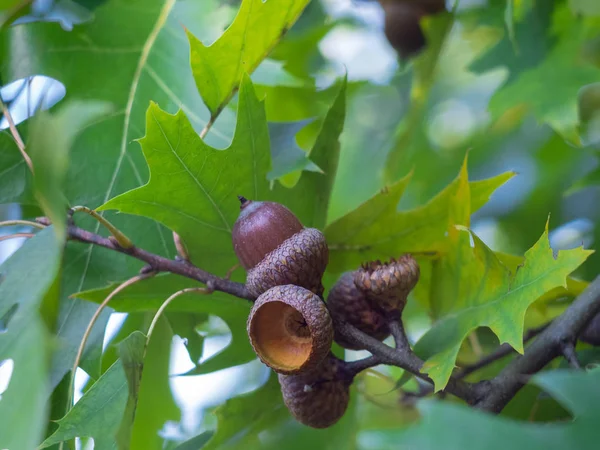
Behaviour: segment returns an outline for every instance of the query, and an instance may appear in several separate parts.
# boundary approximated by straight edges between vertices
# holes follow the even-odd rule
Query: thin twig
[[[115,226],[101,215],[94,210],[88,207],[84,206],[76,206],[71,208],[72,213],[80,212],[84,212],[92,217],[106,228],[111,234],[115,239],[119,245],[125,249],[129,249],[133,247],[132,241],[122,232]]]
[[[172,233],[174,243],[177,253],[182,260],[190,263],[190,259],[189,254],[186,247],[180,237],[179,234],[174,231]]]
[[[25,220],[6,220],[8,221],[4,221],[0,222],[0,227],[9,226],[27,226],[39,229],[43,229],[46,227],[45,226],[39,223]]]
[[[0,97],[0,107],[2,110],[2,112],[8,123],[11,134],[16,144],[31,172],[33,173],[33,164],[31,159],[25,150],[25,145],[23,140],[20,135],[19,131],[17,129],[11,114],[8,108],[2,99]]]
[[[176,292],[167,298],[161,305],[154,316],[152,320],[147,333],[146,346],[147,347],[154,330],[159,319],[169,304],[177,297],[187,293],[196,293],[209,294],[213,292],[213,290],[209,288],[186,288]]]
[[[3,241],[15,238],[30,238],[35,236],[35,234],[33,233],[28,233],[22,232],[24,233],[15,233],[8,235],[0,236],[0,242]]]
[[[567,361],[573,368],[578,369],[582,368],[576,353],[575,348],[573,342],[564,342],[561,347],[561,350],[563,355]]]
[[[393,348],[366,334],[346,322],[335,321],[336,331],[348,341],[356,344],[370,352],[379,359],[381,364],[393,365],[402,368],[416,376],[432,384],[434,383],[429,377],[420,371],[424,362],[408,348]],[[469,404],[473,404],[481,400],[482,390],[482,384],[471,384],[451,377],[445,389],[448,392],[464,400]]]
[[[491,353],[483,357],[475,363],[464,367],[455,375],[459,379],[464,378],[472,373],[497,361],[513,353],[516,353],[515,349],[511,346],[507,344],[502,344]],[[550,323],[528,330],[523,337],[523,343],[526,343],[539,334],[549,326]]]
[[[354,377],[359,373],[363,371],[371,368],[381,364],[381,360],[376,356],[369,356],[369,357],[353,361],[346,361],[344,365],[345,370]]]
[[[67,228],[67,235],[70,240],[95,245],[122,253],[147,263],[151,270],[157,272],[168,272],[179,275],[210,285],[212,289],[230,294],[243,299],[252,300],[256,299],[246,288],[245,284],[232,281],[218,277],[215,275],[186,262],[169,259],[149,252],[134,246],[129,249],[122,248],[112,240],[91,232],[82,229],[70,224]],[[37,222],[47,225],[50,223],[47,218],[37,218]]]
[[[402,322],[399,320],[392,320],[389,324],[390,331],[395,341],[396,348],[400,350],[410,350],[410,344],[406,335]]]

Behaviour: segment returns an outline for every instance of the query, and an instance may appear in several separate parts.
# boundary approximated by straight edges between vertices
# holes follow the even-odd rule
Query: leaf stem
[[[30,238],[35,236],[35,234],[33,233],[28,233],[22,232],[24,233],[16,233],[8,235],[0,236],[0,242],[11,239],[16,238]]]
[[[0,227],[9,226],[27,226],[39,229],[44,229],[46,226],[36,222],[24,220],[6,220],[8,221],[4,221],[0,222]]]
[[[110,222],[94,210],[88,207],[84,206],[76,206],[71,208],[73,213],[79,212],[83,212],[91,216],[105,227],[112,235],[120,246],[125,249],[131,249],[134,245],[130,239]]]
[[[206,295],[210,294],[214,291],[208,287],[204,288],[186,288],[178,291],[173,294],[166,299],[161,305],[154,316],[148,329],[146,343],[146,347],[148,346],[151,337],[159,319],[164,311],[173,300],[179,296],[188,293],[200,293]]]
[[[32,173],[34,172],[33,168],[33,164],[31,159],[25,150],[25,145],[23,140],[20,135],[19,131],[17,129],[11,114],[7,106],[4,102],[0,96],[0,108],[2,112],[8,123],[11,134],[21,154],[27,165]]]

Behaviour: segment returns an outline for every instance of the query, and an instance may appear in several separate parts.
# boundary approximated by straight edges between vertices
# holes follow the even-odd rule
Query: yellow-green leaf
[[[243,0],[241,7],[234,21],[218,40],[210,46],[206,46],[188,31],[187,35],[190,43],[190,57],[192,70],[198,89],[213,118],[219,113],[238,87],[244,74],[253,72],[261,61],[267,56],[284,34],[293,24],[310,0]]]
[[[524,319],[527,308],[542,295],[558,287],[566,287],[567,276],[584,262],[592,252],[581,248],[560,251],[555,259],[549,244],[547,227],[538,241],[525,255],[525,263],[512,275],[490,249],[475,235],[471,233],[475,247],[470,247],[468,230],[461,227],[460,232],[468,239],[460,239],[449,253],[445,268],[446,276],[455,280],[451,290],[439,290],[438,294],[447,296],[439,302],[446,305],[445,316],[430,329],[417,344],[415,350],[427,360],[422,370],[434,380],[436,391],[444,388],[453,369],[462,342],[473,329],[484,326],[489,327],[498,337],[501,343],[506,342],[518,351],[523,352],[522,340]]]
[[[450,204],[459,186],[460,177],[455,180],[425,205],[408,211],[398,211],[397,206],[410,180],[411,174],[391,186],[384,189],[356,209],[329,225],[325,231],[330,250],[330,263],[327,270],[337,273],[358,267],[360,263],[368,259],[383,259],[397,256],[403,253],[442,252],[448,247],[446,233],[450,212]],[[476,211],[486,203],[493,192],[513,176],[514,172],[507,172],[492,178],[469,183],[472,197],[472,210]]]

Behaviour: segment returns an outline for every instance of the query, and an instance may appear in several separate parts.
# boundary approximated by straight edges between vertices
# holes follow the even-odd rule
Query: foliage
[[[1,229],[36,233],[0,266],[0,379],[11,379],[0,397],[0,447],[14,449],[72,446],[75,438],[94,441],[94,448],[358,448],[492,448],[507,444],[496,436],[511,436],[515,447],[596,448],[599,409],[598,370],[543,369],[497,418],[449,399],[407,401],[421,386],[409,371],[387,366],[364,372],[353,383],[351,405],[341,421],[324,432],[298,425],[284,406],[276,376],[258,363],[245,331],[250,302],[223,292],[181,294],[157,317],[156,312],[173,292],[204,285],[184,276],[165,272],[131,285],[116,295],[99,315],[77,362],[88,377],[80,399],[71,406],[73,368],[84,333],[99,306],[120,283],[139,273],[142,263],[124,253],[65,240],[71,220],[66,209],[80,204],[94,209],[131,239],[137,247],[170,259],[177,256],[171,232],[178,234],[195,266],[224,278],[237,263],[230,236],[240,207],[236,195],[285,203],[306,226],[324,230],[331,259],[323,281],[327,292],[341,274],[368,260],[385,260],[410,251],[421,265],[421,278],[402,315],[405,328],[438,392],[446,387],[452,374],[505,343],[523,354],[525,330],[556,320],[600,270],[600,256],[585,248],[600,238],[597,213],[600,57],[600,10],[589,0],[522,2],[491,0],[422,19],[429,47],[399,65],[380,28],[362,19],[381,7],[375,2],[351,2],[347,16],[341,16],[324,0],[189,1],[181,0],[56,1],[41,12],[36,2],[0,2],[0,95],[17,124],[34,167],[31,174],[8,127],[0,121],[0,220],[12,206],[21,218],[49,217],[54,225],[40,231],[15,222]],[[493,377],[514,359],[513,353],[468,376],[473,383]],[[36,85],[39,74],[49,77],[66,88],[64,100]],[[79,212],[71,219],[82,228],[107,236],[101,224]],[[589,366],[599,363],[598,352],[580,343],[576,350]],[[106,325],[112,312],[128,314],[122,325]],[[246,275],[238,268],[229,275],[242,283]],[[354,43],[366,49],[345,52]],[[0,241],[0,257],[9,248]]]

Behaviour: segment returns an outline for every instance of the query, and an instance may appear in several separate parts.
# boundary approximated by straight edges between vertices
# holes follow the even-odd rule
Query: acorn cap
[[[265,256],[265,258],[253,268],[248,271],[246,283],[248,291],[257,297],[274,286],[292,284],[303,287],[320,296],[323,292],[322,277],[327,265],[329,257],[328,247],[324,236],[319,230],[312,228],[306,228],[287,239],[277,248]]]
[[[327,300],[327,305],[331,315],[334,320],[340,320],[349,323],[365,333],[381,341],[388,337],[390,333],[384,313],[380,308],[368,299],[366,294],[358,289],[354,283],[354,276],[353,272],[345,272],[338,280],[329,292]],[[363,348],[345,340],[343,336],[336,331],[333,339],[340,345],[345,348],[357,350]]]
[[[361,268],[354,273],[354,282],[357,288],[366,293],[369,299],[387,311],[396,310],[402,310],[406,303],[408,294],[415,286],[418,281],[420,274],[419,266],[416,260],[410,255],[406,254],[396,260],[392,258],[389,262],[382,263],[378,260],[364,264]]]
[[[287,208],[279,203],[254,201],[239,196],[241,204],[240,209],[240,214],[234,225],[232,233],[232,239],[234,246],[234,250],[242,266],[247,270],[254,267],[263,260],[266,255],[274,250],[290,237],[301,231],[304,227],[295,215]]]
[[[294,374],[313,369],[322,362],[330,350],[333,338],[333,327],[331,318],[324,302],[309,290],[295,285],[274,286],[258,297],[250,313],[247,324],[247,329],[251,344],[261,361],[278,373],[287,374]]]
[[[349,387],[352,381],[351,377],[345,376],[343,368],[344,363],[330,354],[317,369],[298,375],[278,375],[282,391],[284,402],[291,413],[300,423],[315,428],[326,428],[332,426],[344,415],[349,403]]]

